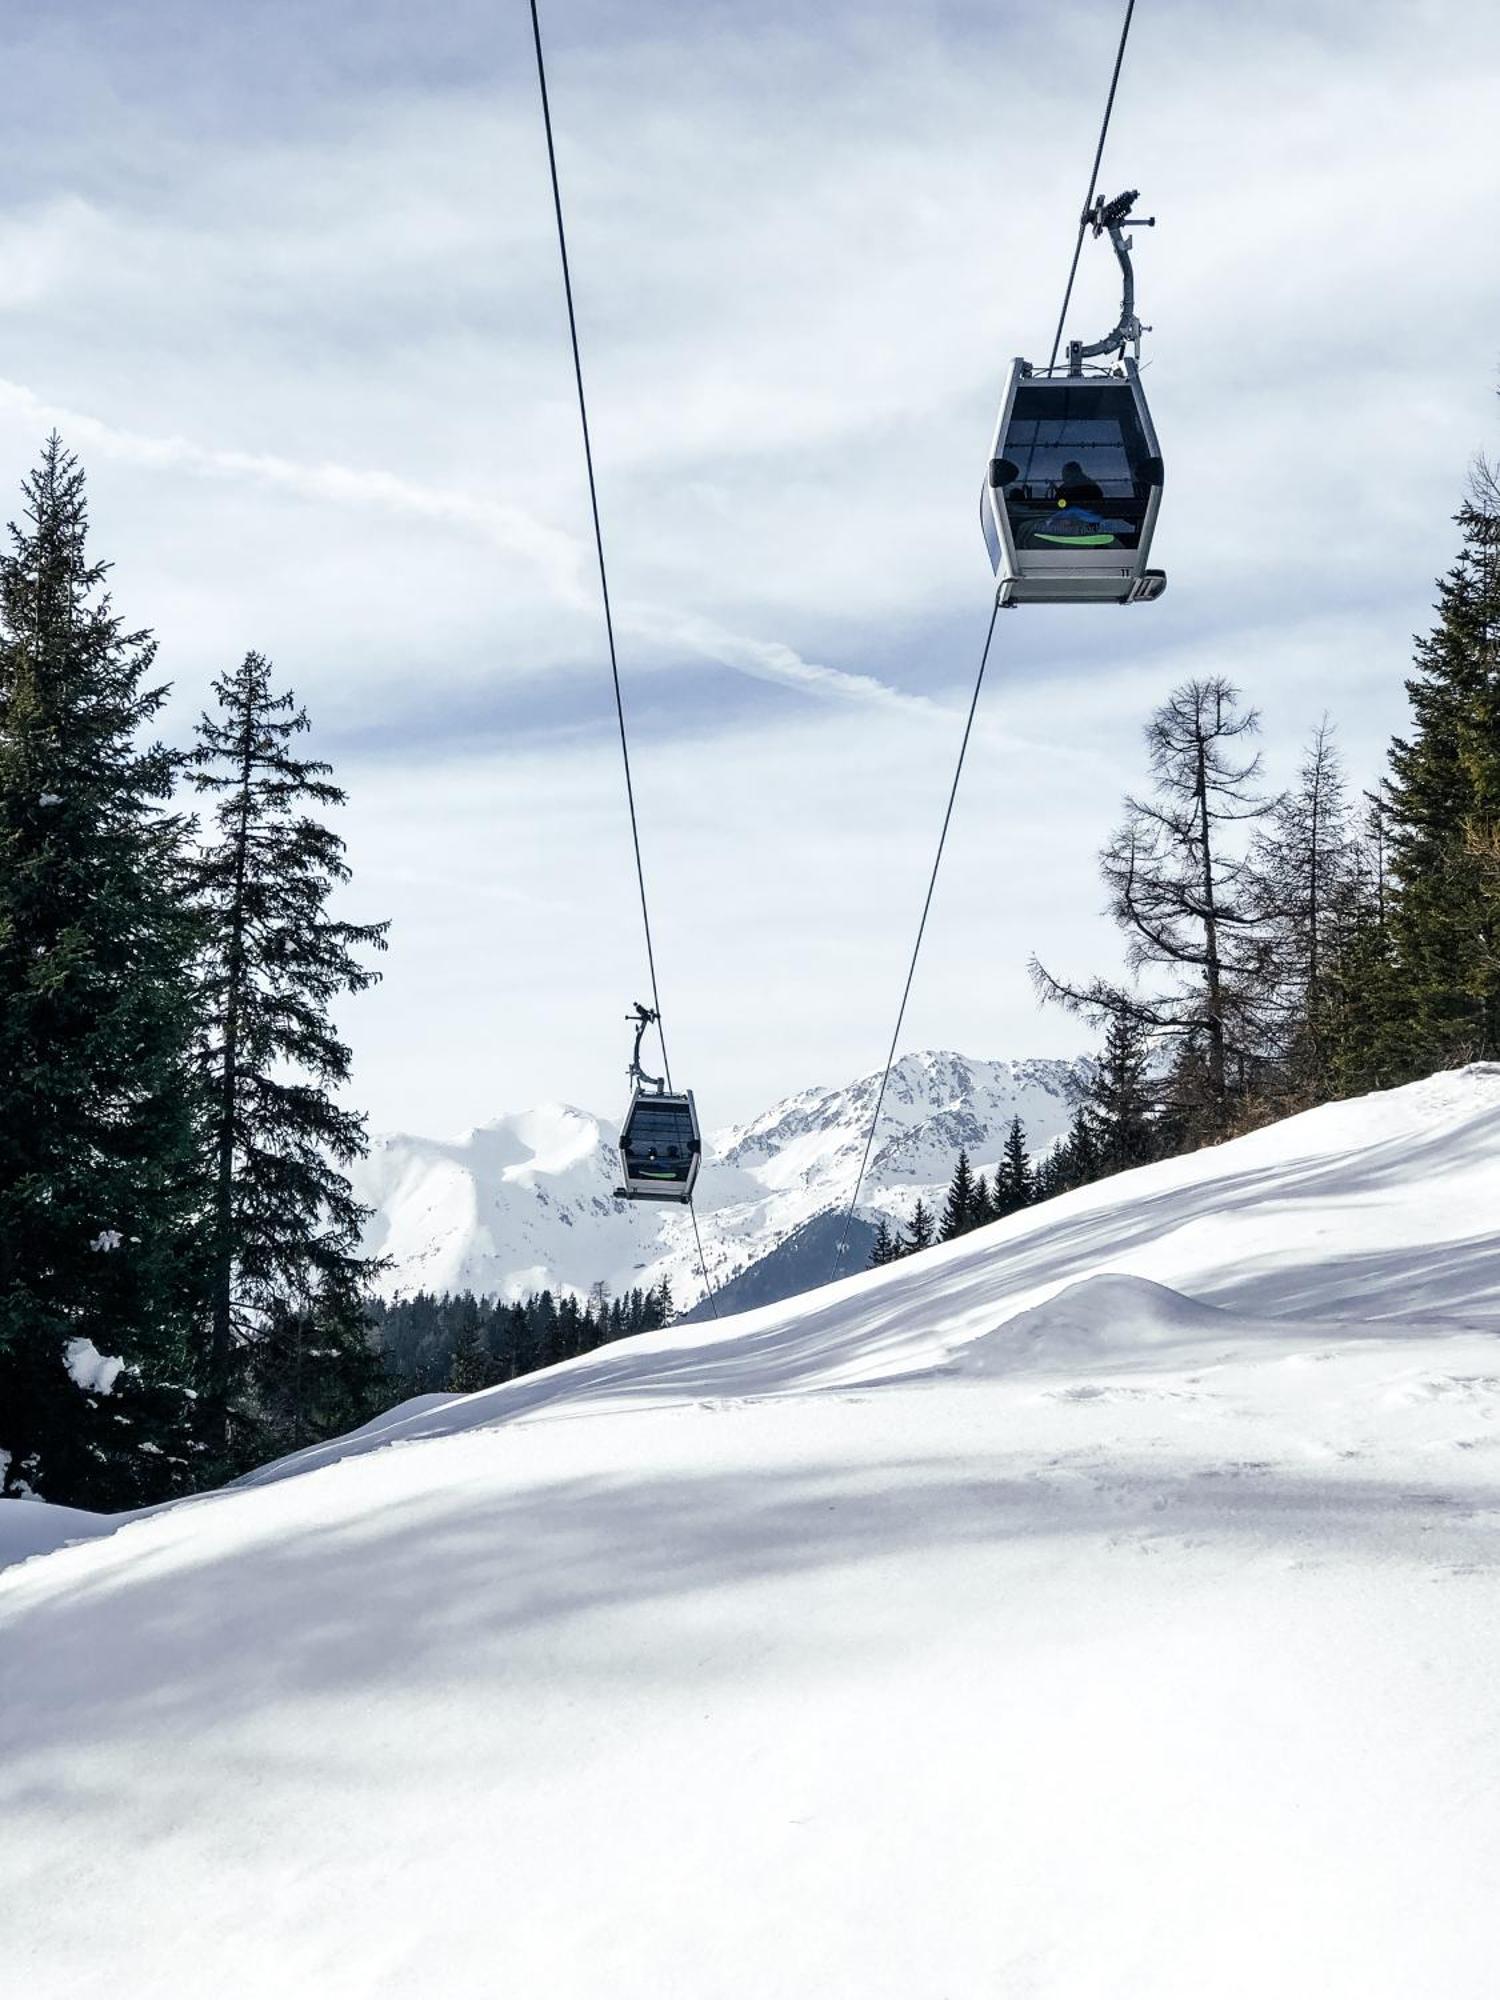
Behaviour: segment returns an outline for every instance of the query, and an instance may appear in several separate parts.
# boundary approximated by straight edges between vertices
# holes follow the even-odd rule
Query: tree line
[[[330,1019],[333,1003],[372,984],[387,926],[339,919],[329,905],[350,874],[325,814],[345,800],[326,764],[297,754],[309,718],[253,650],[213,683],[214,704],[185,749],[150,740],[168,689],[153,680],[155,641],[115,613],[104,563],[89,551],[84,473],[54,434],[22,488],[23,510],[0,554],[0,1491],[113,1510],[215,1482],[294,1443],[341,1430],[373,1414],[384,1388],[368,1332],[366,1290],[374,1266],[358,1250],[364,1216],[344,1171],[366,1148],[364,1120],[341,1102],[351,1060]]]
[[[434,1392],[471,1393],[590,1352],[609,1342],[669,1325],[675,1310],[669,1278],[654,1286],[611,1299],[601,1281],[593,1286],[585,1299],[547,1289],[511,1303],[480,1298],[471,1291],[439,1295],[422,1291],[390,1303],[372,1302],[369,1319],[394,1398]]]
[[[1040,1164],[1034,1192],[1053,1194],[1129,1167],[1210,1144],[1303,1109],[1500,1054],[1500,480],[1480,459],[1457,517],[1460,554],[1439,585],[1433,628],[1415,642],[1408,733],[1391,741],[1384,771],[1356,791],[1326,715],[1312,731],[1291,786],[1272,794],[1263,784],[1256,711],[1227,677],[1192,678],[1175,689],[1145,725],[1146,778],[1099,857],[1109,911],[1124,940],[1128,976],[1068,977],[1031,962],[1039,997],[1083,1017],[1103,1034],[1067,1138]],[[1003,1214],[961,1157],[940,1223],[922,1213],[903,1234],[884,1230],[880,1260]]]
[[[920,1196],[905,1229],[895,1226],[889,1217],[879,1217],[869,1261],[876,1268],[928,1247],[934,1242],[951,1240],[985,1224],[1015,1213],[1055,1190],[1050,1183],[1056,1171],[1051,1154],[1038,1168],[1030,1156],[1024,1125],[1018,1115],[1011,1120],[1001,1158],[992,1176],[974,1172],[967,1148],[961,1149],[943,1209],[937,1216]]]

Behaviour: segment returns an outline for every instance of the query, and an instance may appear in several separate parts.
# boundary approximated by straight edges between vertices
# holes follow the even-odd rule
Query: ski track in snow
[[[26,1502],[0,1509],[20,1555],[83,1534],[0,1575],[0,1927],[6,1967],[33,2000],[376,1996],[884,2000],[1206,2000],[1474,2000],[1494,1994],[1500,1845],[1500,1068],[1482,1066],[1298,1118],[1209,1152],[1137,1171],[831,1291],[722,1322],[652,1334],[473,1398],[426,1397],[226,1490],[115,1524]]]

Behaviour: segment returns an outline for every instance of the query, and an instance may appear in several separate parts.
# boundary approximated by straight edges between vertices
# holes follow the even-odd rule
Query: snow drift
[[[0,1929],[36,2000],[158,1995],[493,1996],[993,1996],[1478,1998],[1492,1993],[1500,1835],[1500,1493],[1500,1068],[1477,1068],[1302,1117],[1205,1154],[1148,1168],[791,1305],[643,1338],[469,1399],[421,1398],[354,1437],[8,1571],[0,1581]]]

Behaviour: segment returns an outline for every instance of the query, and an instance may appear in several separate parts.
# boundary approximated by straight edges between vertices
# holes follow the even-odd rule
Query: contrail
[[[447,523],[532,566],[545,580],[555,597],[575,608],[591,608],[596,600],[581,541],[512,504],[422,483],[387,471],[206,446],[181,437],[159,437],[123,430],[86,414],[44,401],[22,385],[0,378],[0,411],[42,430],[56,429],[68,439],[115,460],[152,469],[185,470],[197,476],[245,481],[350,508],[368,508],[421,520]],[[877,679],[807,661],[788,645],[731,632],[702,615],[638,603],[624,609],[622,628],[657,651],[668,646],[713,660],[747,676],[796,688],[809,696],[834,698],[931,717],[947,712],[926,697],[905,693]]]

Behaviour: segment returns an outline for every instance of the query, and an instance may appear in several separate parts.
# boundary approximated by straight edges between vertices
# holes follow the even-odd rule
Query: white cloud
[[[713,659],[740,672],[811,694],[830,696],[926,719],[945,712],[927,696],[904,693],[867,674],[857,674],[806,660],[786,644],[734,634],[704,617],[636,605],[629,607],[621,628],[649,644],[674,652],[685,651]]]
[[[39,432],[58,429],[85,460],[98,453],[136,467],[237,480],[341,507],[370,508],[462,529],[499,552],[520,558],[533,569],[557,599],[578,604],[586,595],[581,570],[583,551],[574,538],[543,523],[523,509],[505,502],[426,485],[384,470],[329,463],[302,463],[276,455],[218,448],[179,437],[152,437],[116,428],[92,416],[47,404],[21,385],[0,378],[0,408],[15,426],[29,425]]]

